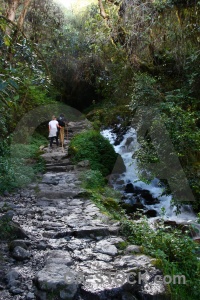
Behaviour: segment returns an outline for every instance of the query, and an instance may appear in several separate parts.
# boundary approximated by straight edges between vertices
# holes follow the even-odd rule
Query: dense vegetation
[[[168,179],[176,183],[172,191],[176,205],[183,201],[190,204],[190,200],[186,195],[184,185],[178,181],[180,168],[184,171],[195,200],[192,204],[196,211],[200,212],[200,117],[199,113],[200,105],[199,89],[200,71],[199,30],[200,22],[200,1],[157,0],[147,1],[118,0],[94,1],[82,11],[61,9],[51,0],[0,0],[0,157],[0,192],[10,191],[31,181],[37,172],[44,168],[39,156],[39,145],[47,143],[45,131],[39,130],[42,136],[35,132],[33,136],[28,137],[29,132],[24,132],[26,144],[17,144],[14,158],[11,152],[11,147],[17,126],[21,119],[32,110],[38,107],[62,102],[84,112],[93,123],[97,131],[103,126],[111,126],[121,123],[123,128],[132,125],[138,130],[138,137],[141,147],[134,155],[138,158],[141,168],[146,170],[148,175],[145,179],[150,180],[149,171],[167,183]],[[190,237],[178,231],[168,232],[161,222],[156,232],[150,229],[146,221],[142,219],[140,224],[126,219],[112,191],[105,186],[104,176],[110,172],[115,155],[110,147],[97,132],[92,131],[75,138],[72,142],[70,151],[75,160],[89,159],[92,169],[85,174],[83,182],[85,188],[89,189],[91,198],[104,210],[112,211],[112,215],[122,221],[124,233],[129,237],[128,241],[142,245],[145,253],[155,256],[166,274],[170,272],[185,274],[189,280],[186,286],[171,286],[173,299],[198,299],[199,264],[196,258],[196,246]],[[180,164],[179,169],[173,167],[179,158]],[[109,164],[106,171],[104,163],[108,158]],[[103,161],[101,156],[110,154]],[[82,152],[76,150],[81,146]]]
[[[92,170],[96,170],[100,171],[103,176],[109,175],[112,171],[117,158],[117,154],[115,152],[113,147],[108,140],[103,137],[99,132],[93,130],[89,130],[79,134],[74,137],[71,141],[69,147],[69,153],[72,157],[72,161],[76,163],[84,160],[88,160],[90,162],[90,166]]]

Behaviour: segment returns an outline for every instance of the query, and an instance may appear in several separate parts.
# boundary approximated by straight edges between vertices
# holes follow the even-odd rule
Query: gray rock
[[[45,267],[40,271],[36,275],[34,280],[36,287],[36,294],[39,299],[44,300],[49,298],[51,294],[57,295],[58,299],[72,299],[76,293],[78,288],[78,285],[74,279],[75,277],[75,272],[69,268],[73,263],[72,259],[68,252],[59,250],[53,250],[48,253]]]
[[[16,246],[13,251],[12,254],[12,255],[16,260],[21,261],[25,260],[26,259],[30,258],[30,254],[29,251],[26,250],[20,246]]]
[[[83,160],[85,161],[81,161],[76,165],[79,167],[89,167],[90,165],[90,164],[89,160]]]
[[[20,240],[13,240],[15,241],[11,241],[10,245],[9,243],[9,248],[12,252],[13,251],[15,247],[19,246],[24,249],[27,250],[28,248],[26,243],[24,242],[26,241]]]
[[[40,250],[46,250],[48,246],[46,243],[41,241],[42,242],[39,242],[38,246],[37,244],[37,249]]]
[[[11,287],[9,291],[14,295],[23,294],[24,291],[21,289],[17,287],[13,286],[14,287]]]
[[[16,286],[17,286],[20,281],[17,279],[20,279],[21,275],[20,274],[17,270],[13,269],[12,269],[6,274],[5,278],[9,287]]]
[[[107,241],[102,240],[98,242],[97,242],[96,246],[94,250],[95,252],[99,252],[105,254],[113,256],[117,255],[118,251],[115,245],[113,245]]]
[[[125,250],[126,255],[127,254],[135,252],[133,253],[140,253],[141,251],[141,247],[136,245],[131,245],[127,246],[127,248]]]
[[[33,293],[29,292],[26,296],[26,300],[31,300],[35,299],[35,295]]]
[[[11,230],[10,230],[13,235],[14,236],[16,237],[14,238],[25,239],[29,239],[29,238],[26,232],[16,223],[12,221],[10,221],[9,224]]]

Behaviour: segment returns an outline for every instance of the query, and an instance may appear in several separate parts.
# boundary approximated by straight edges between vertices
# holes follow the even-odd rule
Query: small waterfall
[[[126,133],[123,138],[120,144],[116,146],[114,144],[118,135],[112,132],[112,129],[107,129],[102,131],[101,134],[110,141],[110,143],[114,146],[116,153],[120,154],[123,160],[126,167],[126,172],[120,175],[120,178],[112,182],[114,188],[123,192],[127,184],[133,184],[134,188],[147,191],[153,198],[157,199],[156,203],[147,204],[141,199],[142,204],[144,205],[145,209],[154,210],[157,212],[157,216],[160,216],[163,208],[165,212],[165,219],[170,220],[176,221],[177,223],[182,222],[193,222],[197,219],[192,209],[189,205],[182,205],[181,211],[177,216],[176,212],[176,208],[171,204],[172,196],[164,194],[164,187],[159,180],[155,178],[148,184],[144,182],[139,179],[137,163],[136,159],[132,158],[133,154],[139,147],[137,140],[137,134],[135,128],[130,128]],[[134,195],[130,194],[130,199]],[[131,200],[127,200],[130,202],[131,204]]]

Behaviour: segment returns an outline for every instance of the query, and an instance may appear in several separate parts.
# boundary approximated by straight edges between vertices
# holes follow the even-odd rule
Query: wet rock
[[[152,209],[149,209],[151,210],[146,210],[148,211],[144,212],[144,216],[145,215],[150,218],[158,216],[157,215],[157,211]]]
[[[159,200],[153,197],[149,190],[146,190],[139,187],[134,187],[134,194],[137,195],[141,196],[145,201],[145,203],[149,205],[152,204],[159,203]]]
[[[114,144],[115,146],[120,144],[124,138],[125,133],[126,133],[129,128],[130,127],[125,127],[121,126],[121,124],[117,125],[115,125],[112,131],[112,132],[117,134],[117,137]]]
[[[138,209],[144,209],[144,205],[141,203],[136,203],[132,204],[126,203],[122,203],[121,206],[124,210],[125,208],[126,213],[128,214],[137,212]]]
[[[124,193],[131,193],[135,196],[138,197],[138,196],[143,198],[144,199],[146,204],[150,205],[152,204],[159,203],[159,201],[158,199],[153,197],[149,190],[146,190],[136,186],[135,187],[132,183],[128,183],[125,187],[124,191],[126,192]]]
[[[134,193],[135,190],[132,183],[128,183],[127,185],[126,183],[125,190],[123,190],[127,193]]]
[[[20,246],[16,246],[13,251],[12,254],[12,255],[16,260],[21,261],[25,260],[26,259],[30,258],[31,255],[30,255],[29,251],[26,250]]]

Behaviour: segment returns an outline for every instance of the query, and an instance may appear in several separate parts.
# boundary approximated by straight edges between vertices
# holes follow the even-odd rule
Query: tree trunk
[[[31,1],[32,0],[25,0],[23,5],[23,9],[19,17],[18,22],[18,27],[21,31],[23,28],[24,21],[27,13],[27,12],[29,5]]]
[[[6,16],[7,19],[13,22],[15,21],[16,13],[16,11],[19,5],[19,1],[21,0],[9,0],[8,3],[8,7],[7,11]],[[5,31],[6,34],[10,35],[11,31],[11,30],[8,26],[6,29],[6,33]]]
[[[98,0],[98,2],[100,10],[100,15],[106,20],[110,19],[109,18],[109,17],[106,13],[103,5],[102,0]]]
[[[19,0],[12,0],[8,1],[8,8],[6,16],[10,21],[14,22],[16,14],[16,11],[19,5]]]

